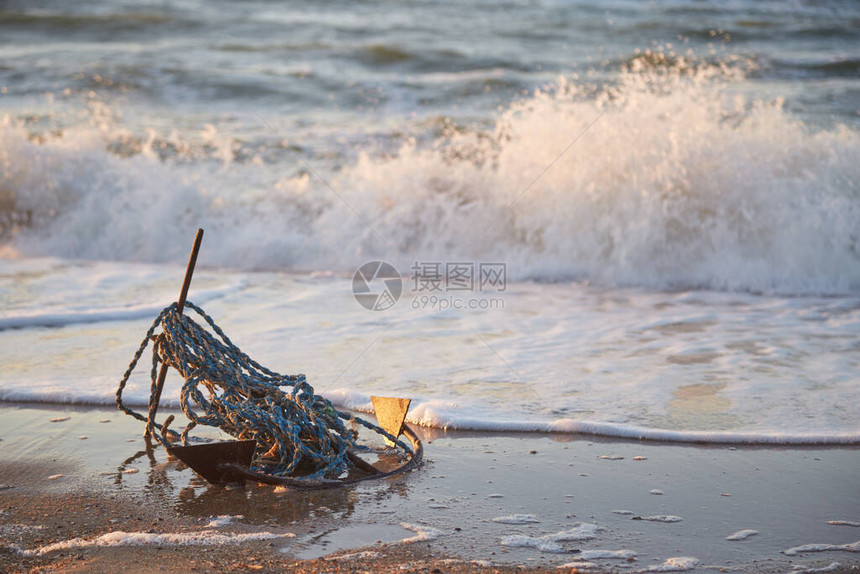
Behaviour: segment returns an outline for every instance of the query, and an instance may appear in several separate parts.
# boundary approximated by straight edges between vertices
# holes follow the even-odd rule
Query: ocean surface
[[[137,2],[102,0],[85,3],[14,1],[0,3],[0,400],[112,404],[117,383],[155,315],[176,298],[195,229],[207,230],[190,299],[203,306],[243,350],[275,371],[306,374],[316,390],[343,406],[368,410],[370,394],[413,397],[411,422],[448,428],[585,432],[614,436],[736,443],[860,443],[860,4],[853,2],[424,1],[420,2]],[[390,263],[403,283],[354,273],[372,260]],[[149,383],[144,365],[124,395],[134,404],[146,405]],[[178,404],[178,381],[169,380],[164,402]]]

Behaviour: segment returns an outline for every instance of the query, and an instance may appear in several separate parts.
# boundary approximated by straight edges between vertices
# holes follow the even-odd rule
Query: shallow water
[[[413,396],[412,422],[442,427],[553,430],[668,439],[740,442],[855,442],[859,440],[860,226],[857,45],[860,10],[853,2],[557,3],[339,3],[310,7],[284,2],[135,4],[104,0],[79,6],[6,2],[0,13],[0,399],[109,404],[119,377],[152,319],[174,296],[194,228],[207,231],[192,294],[250,355],[281,372],[305,372],[316,389],[343,405],[368,409],[370,393]],[[405,290],[393,309],[367,312],[352,297],[354,270],[377,258],[399,269]],[[426,290],[432,270],[458,263],[471,265],[479,280],[468,289]],[[125,396],[136,404],[145,404],[148,384],[142,371]],[[481,265],[504,265],[504,283],[482,284]],[[178,400],[175,381],[164,398]]]
[[[609,289],[573,282],[544,283],[512,282],[497,297],[504,309],[471,310],[415,308],[422,295],[407,291],[392,309],[368,312],[353,299],[350,277],[202,271],[196,277],[201,303],[242,349],[267,366],[284,373],[304,372],[315,389],[344,406],[370,410],[369,394],[413,397],[409,420],[418,424],[451,428],[580,431],[620,436],[731,442],[856,442],[858,392],[855,375],[860,355],[855,339],[860,326],[860,302],[854,297],[782,297],[706,291],[656,291],[639,288]],[[49,260],[7,261],[10,273],[0,280],[2,292],[17,293],[16,303],[0,321],[0,360],[4,365],[0,398],[7,400],[113,404],[116,384],[161,303],[172,299],[181,268]],[[146,358],[123,396],[131,405],[145,405],[150,391]],[[178,382],[170,378],[163,399],[169,404],[178,404]],[[71,308],[68,293],[88,293]]]

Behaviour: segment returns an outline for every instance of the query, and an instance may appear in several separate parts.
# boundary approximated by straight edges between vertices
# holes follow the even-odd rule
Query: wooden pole
[[[197,231],[187,267],[186,272],[179,297],[177,301],[177,310],[181,314],[184,308],[196,263],[197,258],[202,241],[204,230],[200,227]],[[162,362],[156,384],[155,392],[150,398],[149,408],[147,420],[145,436],[155,437],[154,430],[156,415],[169,366],[166,362]]]

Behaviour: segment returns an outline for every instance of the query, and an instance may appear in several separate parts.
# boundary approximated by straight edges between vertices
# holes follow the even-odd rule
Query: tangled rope
[[[337,478],[352,467],[355,461],[351,451],[365,448],[357,444],[356,424],[372,430],[392,441],[407,454],[414,455],[410,447],[378,426],[358,417],[336,410],[330,401],[316,394],[303,375],[284,375],[271,371],[252,359],[238,348],[208,314],[190,301],[184,305],[201,317],[208,328],[179,312],[175,303],[162,310],[148,331],[119,384],[116,394],[118,409],[148,424],[147,431],[169,449],[167,425],[160,425],[162,433],[154,433],[155,422],[125,406],[122,400],[122,393],[146,348],[152,340],[151,397],[155,394],[158,367],[162,362],[177,370],[184,380],[180,395],[180,407],[190,421],[180,435],[172,434],[187,443],[189,431],[199,424],[216,427],[238,439],[254,439],[257,443],[257,456],[250,470],[275,477],[301,475],[303,479]]]

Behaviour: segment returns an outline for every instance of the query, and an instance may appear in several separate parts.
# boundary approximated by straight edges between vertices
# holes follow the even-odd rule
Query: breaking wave
[[[114,125],[72,127],[50,137],[35,137],[30,128],[8,118],[0,126],[0,248],[6,256],[39,256],[155,262],[183,260],[193,228],[207,228],[206,264],[243,269],[351,271],[369,259],[382,258],[408,270],[413,261],[505,261],[512,279],[577,280],[665,289],[692,288],[795,294],[836,294],[860,291],[860,135],[853,127],[817,128],[790,114],[781,101],[759,101],[745,94],[741,67],[647,54],[629,60],[611,83],[595,83],[565,77],[498,112],[492,129],[469,129],[449,123],[432,141],[408,140],[394,153],[363,153],[333,169],[286,176],[298,161],[287,149],[280,156],[240,157],[238,141],[210,126],[202,132],[133,138]]]

